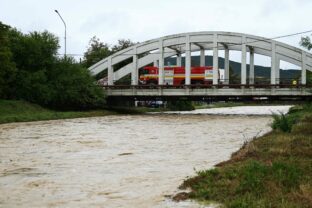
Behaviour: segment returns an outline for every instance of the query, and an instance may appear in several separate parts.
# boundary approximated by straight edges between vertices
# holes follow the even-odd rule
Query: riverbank
[[[134,108],[125,108],[119,107],[107,109],[101,109],[85,111],[59,111],[45,108],[39,105],[20,100],[0,100],[0,124],[6,123],[19,122],[39,121],[44,120],[49,120],[66,119],[88,117],[97,117],[110,115],[125,114],[143,114],[149,112],[160,112],[168,110],[163,108],[150,108],[144,107]]]
[[[116,112],[100,109],[102,110],[84,111],[57,111],[48,109],[35,104],[30,103],[25,101],[9,100],[0,100],[0,123],[23,122],[31,121],[48,120],[64,119],[71,118],[87,117],[102,116],[111,115],[116,114]]]
[[[131,115],[136,114],[155,113],[171,111],[169,108],[161,108],[139,107],[126,107],[128,108],[120,107],[107,108],[85,111],[59,111],[45,108],[39,105],[20,100],[0,100],[0,124],[6,123],[19,122],[39,121],[44,120],[49,120],[66,119],[88,117],[97,117],[110,115],[123,114]],[[195,105],[195,109],[200,113],[201,110],[218,108],[231,107],[242,107],[247,105],[256,106],[260,104],[224,102],[218,102],[207,105]],[[205,111],[203,114],[207,114]],[[221,114],[225,114],[222,111]]]
[[[239,151],[233,154],[230,160],[218,164],[214,169],[199,171],[195,177],[186,179],[180,187],[182,189],[190,188],[191,192],[182,192],[173,198],[177,200],[192,198],[207,203],[215,202],[223,204],[227,207],[282,207],[286,208],[291,207],[312,207],[312,105],[306,105],[293,107],[287,116],[276,118],[273,124],[274,131],[243,145]]]

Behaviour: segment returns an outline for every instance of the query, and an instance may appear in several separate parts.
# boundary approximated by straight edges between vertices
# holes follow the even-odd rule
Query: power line
[[[70,56],[80,56],[81,57],[85,55],[81,54],[68,54],[68,53],[65,55]],[[65,54],[60,53],[56,54],[59,56],[63,56]]]

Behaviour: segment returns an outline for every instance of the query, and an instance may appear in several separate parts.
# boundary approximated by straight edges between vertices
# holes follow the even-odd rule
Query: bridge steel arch
[[[301,84],[306,85],[306,70],[312,71],[312,54],[300,49],[281,42],[266,38],[257,36],[240,33],[224,32],[192,32],[166,36],[146,41],[135,45],[120,51],[108,57],[89,67],[91,74],[95,75],[105,70],[108,70],[108,85],[113,85],[115,81],[131,73],[131,85],[138,85],[138,69],[147,65],[153,63],[159,67],[159,85],[164,84],[164,59],[173,56],[177,56],[177,65],[181,65],[181,54],[185,54],[185,85],[191,84],[191,52],[200,51],[200,65],[205,66],[205,50],[213,50],[213,85],[218,84],[218,56],[219,50],[224,50],[225,54],[225,80],[229,80],[229,50],[242,51],[241,60],[241,84],[244,85],[247,81],[247,53],[250,53],[250,63],[249,84],[254,84],[254,53],[271,57],[271,85],[279,84],[280,60],[285,61],[300,67],[301,69]],[[132,58],[132,62],[114,72],[114,66],[121,62]]]

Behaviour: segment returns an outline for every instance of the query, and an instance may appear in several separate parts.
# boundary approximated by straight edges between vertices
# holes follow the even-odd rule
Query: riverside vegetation
[[[21,122],[32,121],[45,120],[62,119],[73,118],[84,117],[101,116],[117,114],[118,112],[107,110],[101,109],[97,110],[79,111],[58,111],[45,108],[39,105],[30,103],[26,101],[6,100],[0,100],[0,123]]]
[[[220,203],[224,206],[233,208],[256,207],[274,207],[293,208],[301,207],[305,208],[312,207],[312,104],[293,107],[287,115],[274,116],[274,120],[272,125],[273,131],[263,136],[245,144],[239,151],[233,154],[230,160],[219,164],[214,168],[210,170],[197,171],[197,176],[186,179],[180,187],[182,189],[190,188],[190,192],[183,192],[175,196],[174,199],[178,200],[190,198],[209,203],[211,202]]]
[[[164,108],[152,108],[142,107],[136,108],[130,107],[124,108],[126,107],[102,108],[97,109],[85,110],[81,111],[77,110],[66,111],[49,109],[36,104],[21,100],[0,100],[0,124],[4,123],[19,122],[37,121],[44,120],[67,119],[73,118],[102,116],[124,114],[143,114],[149,112],[159,112],[169,110]]]

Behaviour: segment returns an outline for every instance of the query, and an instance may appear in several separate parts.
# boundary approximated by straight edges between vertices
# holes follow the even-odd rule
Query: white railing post
[[[218,83],[219,75],[218,58],[218,37],[216,33],[215,32],[213,39],[213,85],[217,85]]]
[[[159,41],[159,59],[158,76],[158,83],[159,85],[163,85],[164,83],[164,54],[163,41],[161,38]]]
[[[302,65],[301,70],[302,68],[301,75],[301,84],[306,85],[306,72],[307,68],[306,59],[306,52],[304,51],[302,51]]]
[[[114,77],[114,72],[112,62],[112,58],[111,55],[108,59],[108,73],[107,71],[108,75],[108,85],[112,85],[114,84],[113,75]]]
[[[191,49],[190,38],[188,34],[186,37],[186,45],[185,66],[185,83],[186,85],[190,85],[191,83]]]
[[[241,83],[242,85],[246,85],[246,79],[247,75],[246,62],[247,57],[246,56],[247,53],[246,38],[244,35],[242,38],[242,49],[241,54],[242,52],[241,61]]]
[[[133,61],[132,66],[133,66],[131,74],[131,81],[132,85],[138,85],[138,62],[137,49],[135,46],[133,49]]]
[[[274,41],[272,41],[272,45],[271,48],[272,46],[271,53],[272,51],[271,56],[271,82],[270,80],[271,84],[271,85],[275,85],[276,83],[276,45]]]

